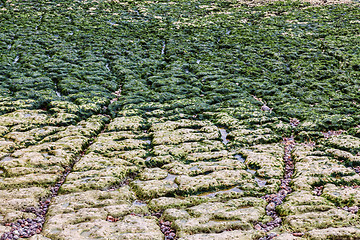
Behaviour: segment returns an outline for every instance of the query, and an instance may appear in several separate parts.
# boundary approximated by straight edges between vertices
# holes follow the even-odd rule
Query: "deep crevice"
[[[274,219],[266,223],[259,223],[255,225],[255,229],[259,230],[263,230],[267,233],[277,227],[281,226],[282,220],[278,213],[276,211],[276,207],[281,204],[282,204],[285,198],[288,194],[292,192],[290,185],[291,179],[294,172],[294,163],[291,154],[296,144],[292,135],[291,137],[283,139],[284,149],[284,157],[283,157],[285,165],[284,169],[285,171],[284,177],[281,181],[280,190],[276,194],[266,195],[263,198],[269,203],[266,207],[266,214]],[[258,240],[268,240],[272,239],[278,235],[274,233],[268,233],[267,236],[261,238]]]

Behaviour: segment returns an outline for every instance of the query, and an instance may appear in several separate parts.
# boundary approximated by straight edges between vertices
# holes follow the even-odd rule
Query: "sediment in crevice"
[[[173,240],[177,239],[176,234],[175,228],[174,230],[172,227],[172,222],[168,221],[164,221],[161,217],[162,214],[160,213],[155,213],[151,215],[158,217],[156,218],[159,218],[159,224],[161,232],[164,234],[165,238],[165,240]]]
[[[280,226],[282,222],[281,218],[276,211],[276,207],[281,204],[282,204],[285,198],[288,194],[292,192],[290,185],[291,179],[294,172],[294,163],[292,158],[291,153],[295,145],[294,137],[293,136],[283,139],[284,149],[284,158],[283,156],[285,166],[284,169],[284,177],[281,181],[280,190],[276,194],[266,195],[263,198],[269,203],[266,207],[266,214],[274,219],[266,223],[259,223],[255,225],[255,229],[259,230],[263,230],[268,232],[275,228]],[[259,239],[260,240],[268,240],[277,236],[273,233],[269,233],[268,235]]]

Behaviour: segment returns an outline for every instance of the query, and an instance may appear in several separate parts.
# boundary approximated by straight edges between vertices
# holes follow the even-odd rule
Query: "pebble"
[[[270,211],[271,210],[275,210],[276,205],[275,204],[274,202],[270,202],[266,207],[266,210]]]
[[[261,230],[263,228],[258,224],[257,224],[253,227],[257,230]]]
[[[304,233],[293,233],[293,236],[297,236],[300,237],[304,235]]]
[[[270,108],[264,104],[261,108],[262,111],[270,111],[271,113],[272,109],[273,108]]]

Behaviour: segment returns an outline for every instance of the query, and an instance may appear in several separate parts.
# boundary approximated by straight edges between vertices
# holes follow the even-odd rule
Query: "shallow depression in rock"
[[[226,145],[229,141],[227,138],[228,133],[227,132],[225,128],[219,128],[220,134],[221,134],[221,138],[223,143],[224,144]]]

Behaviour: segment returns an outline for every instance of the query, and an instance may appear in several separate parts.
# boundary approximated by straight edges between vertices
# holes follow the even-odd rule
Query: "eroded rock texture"
[[[272,239],[283,240],[294,239],[360,239],[360,159],[359,74],[360,68],[359,47],[360,12],[357,2],[325,3],[284,2],[208,1],[181,0],[177,1],[37,1],[9,0],[0,2],[0,239],[63,240],[73,239],[182,240],[243,239],[249,240]]]

